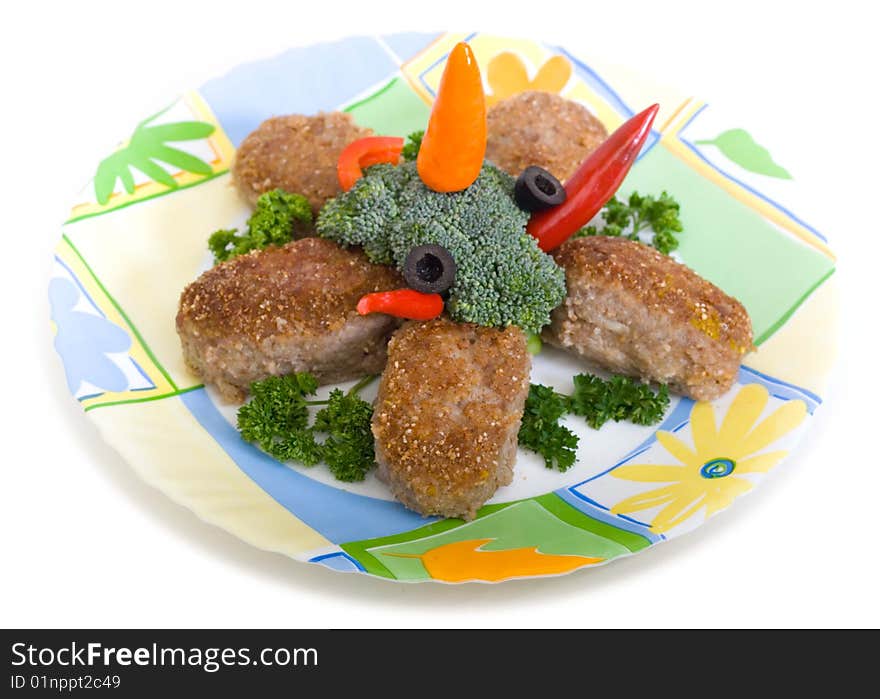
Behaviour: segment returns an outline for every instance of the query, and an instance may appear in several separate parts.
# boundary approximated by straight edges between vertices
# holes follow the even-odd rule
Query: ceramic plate
[[[136,126],[125,144],[96,164],[94,180],[80,193],[63,228],[49,289],[56,345],[70,390],[104,437],[144,479],[201,517],[258,547],[338,570],[404,581],[491,581],[560,574],[607,563],[691,531],[761,483],[790,451],[818,408],[833,352],[835,301],[830,280],[836,263],[823,235],[809,225],[812,203],[758,132],[698,98],[656,85],[578,49],[483,34],[401,35],[356,38],[292,50],[274,58],[244,65],[189,92]],[[490,103],[525,89],[546,89],[582,103],[611,130],[649,103],[661,103],[653,134],[621,191],[669,192],[680,201],[684,228],[677,257],[745,304],[752,318],[758,350],[748,356],[732,391],[710,404],[674,397],[661,425],[609,424],[595,432],[574,416],[567,423],[580,437],[577,465],[564,474],[546,469],[536,455],[520,451],[513,484],[500,490],[472,522],[421,517],[398,504],[373,474],[360,484],[337,483],[322,465],[310,469],[281,464],[238,438],[234,413],[185,369],[174,324],[179,293],[212,262],[205,243],[211,231],[243,225],[250,213],[230,183],[229,165],[239,142],[264,119],[274,115],[339,109],[381,134],[402,135],[424,127],[448,50],[466,38],[480,62]],[[566,356],[546,348],[535,360],[531,379],[570,392],[572,375],[584,369]]]

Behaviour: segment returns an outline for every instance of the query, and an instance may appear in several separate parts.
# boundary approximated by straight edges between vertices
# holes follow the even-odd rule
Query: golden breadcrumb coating
[[[607,129],[584,106],[555,94],[537,91],[527,91],[500,101],[490,109],[487,116],[488,134],[486,158],[516,178],[528,166],[541,166],[563,183],[570,177],[588,155],[608,137]]]
[[[207,271],[182,291],[176,323],[188,365],[207,382],[216,383],[227,400],[242,400],[251,381],[293,371],[311,371],[322,382],[339,381],[378,371],[384,366],[387,337],[399,321],[385,315],[360,316],[355,309],[359,298],[367,293],[398,288],[403,284],[399,274],[388,266],[371,264],[360,250],[347,250],[330,241],[309,237],[280,247],[272,247],[234,258]]]
[[[552,314],[551,322],[542,335],[550,343],[575,352],[586,359],[611,371],[637,376],[645,380],[669,384],[672,389],[700,400],[710,400],[726,392],[735,380],[743,355],[753,349],[751,321],[743,305],[684,265],[646,245],[623,238],[593,236],[569,240],[553,253],[554,259],[566,270],[567,298]]]
[[[343,149],[354,140],[372,135],[372,130],[356,126],[350,114],[331,112],[313,116],[293,115],[274,117],[263,122],[244,139],[237,150],[232,172],[234,181],[245,198],[253,205],[263,192],[279,188],[288,192],[301,194],[308,199],[315,216],[328,199],[340,193],[337,172],[337,161]]]
[[[498,329],[459,323],[442,318],[430,322],[409,322],[394,334],[389,347],[389,360],[380,385],[373,418],[379,476],[389,484],[395,496],[407,506],[423,514],[470,518],[498,487],[511,481],[519,428],[529,384],[530,360],[523,331],[517,328]]]

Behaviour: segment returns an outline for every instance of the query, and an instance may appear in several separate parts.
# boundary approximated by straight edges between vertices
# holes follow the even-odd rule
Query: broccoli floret
[[[564,273],[524,229],[530,215],[518,207],[513,198],[514,179],[489,163],[485,163],[477,180],[465,190],[451,194],[434,192],[422,184],[413,161],[396,166],[382,164],[369,168],[352,189],[328,202],[318,216],[317,229],[319,235],[345,245],[361,245],[371,261],[401,268],[409,251],[418,244],[438,244],[449,250],[456,262],[457,272],[446,306],[453,320],[491,326],[517,325],[528,332],[538,332],[549,320],[550,311],[562,302],[565,295]]]
[[[345,246],[361,245],[372,263],[392,264],[390,242],[384,232],[390,222],[397,219],[399,213],[398,200],[409,177],[417,173],[387,165],[381,164],[370,168],[366,172],[349,191],[329,201],[319,214],[317,225],[319,235],[332,239]]]
[[[312,214],[308,200],[302,195],[289,193],[279,189],[264,192],[258,199],[253,213],[247,223],[247,232],[240,234],[234,229],[218,230],[209,237],[208,245],[215,258],[215,263],[227,260],[233,257],[272,245],[284,245],[292,240],[296,224],[310,226],[312,222]]]

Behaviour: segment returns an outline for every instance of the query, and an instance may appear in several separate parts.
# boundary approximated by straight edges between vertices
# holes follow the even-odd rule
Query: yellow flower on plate
[[[767,405],[769,398],[768,390],[758,384],[749,384],[737,394],[720,426],[716,427],[713,405],[702,401],[693,407],[690,418],[693,449],[670,432],[659,431],[656,436],[659,443],[681,463],[672,465],[650,464],[625,465],[611,472],[617,478],[646,483],[668,483],[663,486],[624,499],[611,508],[613,514],[626,514],[662,506],[650,524],[652,531],[663,533],[684,522],[705,507],[706,518],[730,505],[734,499],[752,488],[750,480],[738,476],[766,473],[787,454],[784,450],[759,452],[798,426],[806,416],[806,406],[802,400],[787,401],[761,422],[757,422]]]
[[[493,57],[488,66],[487,79],[492,92],[486,96],[487,107],[503,99],[528,90],[536,90],[554,93],[559,93],[569,81],[572,73],[571,63],[563,56],[554,56],[546,61],[538,70],[534,78],[529,80],[527,68],[520,57],[512,52],[502,52]]]

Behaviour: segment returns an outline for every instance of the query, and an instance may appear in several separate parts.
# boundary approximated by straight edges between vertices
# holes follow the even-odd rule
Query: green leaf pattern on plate
[[[774,161],[768,150],[756,142],[748,132],[743,129],[731,129],[722,133],[712,140],[702,140],[696,141],[696,145],[714,145],[730,160],[741,167],[754,173],[781,179],[792,179],[790,173]]]
[[[154,181],[173,189],[179,184],[170,173],[156,161],[162,162],[185,171],[204,176],[212,174],[212,166],[201,159],[180,149],[169,146],[167,142],[193,141],[205,138],[215,131],[214,124],[198,121],[186,121],[149,126],[151,122],[164,113],[166,109],[146,119],[138,124],[128,143],[100,163],[94,178],[95,195],[99,204],[106,204],[112,195],[117,179],[121,181],[126,193],[134,193],[135,185],[131,169],[135,168]]]

